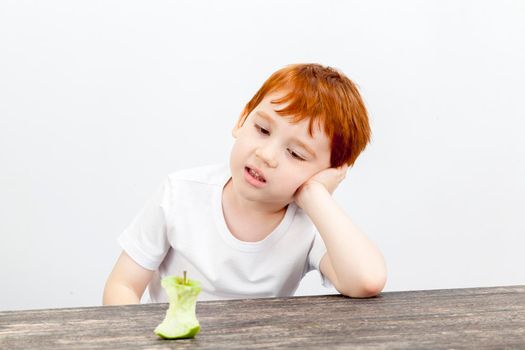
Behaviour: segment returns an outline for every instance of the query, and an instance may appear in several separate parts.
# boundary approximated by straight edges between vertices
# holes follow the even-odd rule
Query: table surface
[[[201,331],[194,339],[164,340],[154,335],[153,330],[164,318],[167,304],[153,304],[55,309],[0,312],[0,349],[136,349],[267,349],[271,348],[332,349],[449,349],[468,348],[482,349],[525,348],[525,286],[395,292],[386,292],[369,299],[354,299],[336,295],[197,302],[197,316],[201,324]]]

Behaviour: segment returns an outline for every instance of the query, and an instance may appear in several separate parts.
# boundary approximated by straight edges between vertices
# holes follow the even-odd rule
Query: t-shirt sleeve
[[[333,288],[334,286],[327,277],[323,275],[320,269],[320,263],[322,258],[325,254],[327,250],[321,236],[319,232],[316,231],[315,236],[308,258],[309,266],[308,271],[314,270],[318,270],[321,276],[323,286],[327,288]]]
[[[119,237],[118,241],[123,250],[137,263],[148,270],[156,270],[163,260],[169,250],[170,246],[167,236],[168,224],[167,216],[170,208],[170,184],[168,178],[157,189],[130,224]]]

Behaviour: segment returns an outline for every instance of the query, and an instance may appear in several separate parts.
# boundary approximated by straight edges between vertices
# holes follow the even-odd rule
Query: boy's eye
[[[294,158],[301,161],[305,161],[305,158],[302,157],[298,154],[292,150],[289,149],[288,151],[292,156]]]
[[[265,135],[269,135],[270,134],[269,130],[265,129],[262,127],[256,124],[255,123],[255,127],[258,131],[259,132]]]

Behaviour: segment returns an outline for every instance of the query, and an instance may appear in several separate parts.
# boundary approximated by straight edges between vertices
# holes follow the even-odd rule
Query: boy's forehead
[[[254,113],[256,117],[266,120],[272,124],[276,123],[276,119],[280,120],[284,120],[289,125],[293,128],[299,129],[303,129],[308,130],[309,125],[310,121],[310,117],[306,117],[298,120],[292,115],[282,115],[277,112],[278,108],[273,109],[273,113],[269,114],[267,110],[261,109],[255,109]],[[317,122],[312,124],[312,133],[315,134],[322,132],[321,126]]]
[[[285,120],[292,125],[300,125],[308,131],[312,116],[303,116],[299,118],[293,115],[282,115],[277,112],[284,109],[288,106],[289,102],[283,102],[279,103],[278,101],[288,94],[288,91],[280,90],[269,93],[265,96],[257,107],[256,107],[254,111],[257,115],[267,119],[280,118]],[[312,135],[308,132],[308,136],[311,137],[317,134],[321,135],[322,134],[326,135],[324,128],[320,119],[316,119],[312,124]],[[270,116],[265,112],[268,112],[272,115]]]

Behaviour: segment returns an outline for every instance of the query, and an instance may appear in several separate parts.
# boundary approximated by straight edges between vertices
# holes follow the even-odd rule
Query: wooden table
[[[168,304],[155,304],[0,312],[0,349],[244,349],[251,348],[262,349],[285,348],[308,349],[452,349],[464,348],[479,349],[525,348],[525,286],[400,292],[387,292],[370,299],[351,299],[339,295],[197,302],[197,315],[202,327],[196,338],[181,340],[162,340],[153,333],[155,326],[162,321]]]

